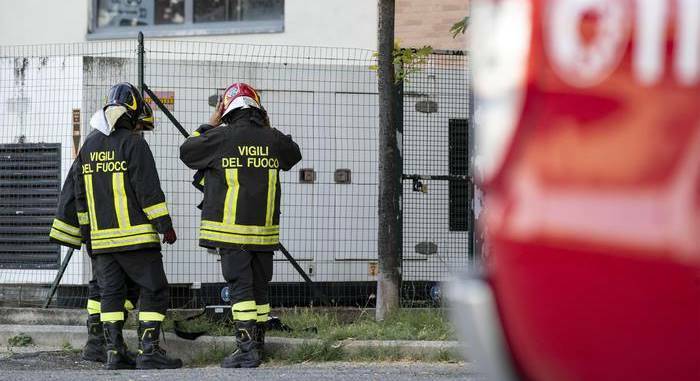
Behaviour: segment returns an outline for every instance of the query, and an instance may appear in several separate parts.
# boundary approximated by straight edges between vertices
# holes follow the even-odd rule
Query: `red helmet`
[[[222,117],[234,110],[240,108],[246,108],[250,107],[261,108],[260,98],[256,90],[246,83],[234,83],[225,90],[221,107],[223,108]]]

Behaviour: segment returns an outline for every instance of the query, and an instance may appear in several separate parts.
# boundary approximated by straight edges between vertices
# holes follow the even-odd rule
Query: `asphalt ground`
[[[27,380],[53,380],[70,381],[93,380],[157,380],[161,381],[196,380],[283,380],[287,381],[340,380],[356,381],[365,380],[411,381],[416,380],[430,380],[443,381],[452,380],[485,381],[473,368],[470,363],[431,363],[413,362],[359,363],[310,363],[290,365],[266,364],[256,369],[224,369],[214,366],[199,368],[185,368],[174,370],[147,371],[131,370],[110,371],[102,369],[101,364],[87,362],[80,359],[80,354],[74,351],[26,351],[0,354],[0,380],[22,381]]]

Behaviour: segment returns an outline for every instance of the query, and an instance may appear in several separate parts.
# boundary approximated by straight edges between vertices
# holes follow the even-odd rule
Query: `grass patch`
[[[24,347],[29,346],[33,344],[33,339],[28,335],[24,333],[18,333],[20,334],[8,338],[8,345],[12,347]]]
[[[80,352],[83,350],[76,348],[74,348],[69,341],[64,341],[62,345],[62,351],[69,353],[75,353]]]
[[[347,360],[347,356],[341,347],[332,342],[310,342],[305,343],[290,351],[282,352],[268,352],[266,355],[266,363],[279,364],[295,364],[313,362],[336,361],[342,361]]]
[[[405,309],[399,311],[381,322],[375,321],[373,316],[363,313],[348,321],[342,321],[337,314],[316,311],[312,308],[302,308],[286,312],[280,316],[283,322],[296,330],[288,332],[271,331],[269,335],[304,338],[318,338],[330,340],[343,340],[347,339],[366,340],[453,340],[455,336],[454,331],[446,313],[439,309],[413,310]],[[317,327],[318,334],[303,329],[307,327]]]
[[[345,357],[344,352],[341,346],[334,342],[328,341],[324,341],[317,343],[304,343],[284,356],[275,356],[272,358],[291,363],[320,362],[335,361],[342,361]]]
[[[284,323],[295,330],[291,332],[272,330],[266,335],[297,338],[318,339],[319,341],[307,342],[291,350],[285,350],[278,353],[268,351],[266,363],[293,364],[311,362],[342,361],[372,362],[383,361],[411,361],[454,362],[463,361],[459,354],[446,350],[424,354],[412,352],[405,353],[396,347],[367,347],[358,349],[346,350],[343,345],[343,340],[455,340],[455,334],[446,312],[439,309],[403,309],[380,323],[374,320],[374,316],[365,311],[353,312],[308,308],[298,308],[282,311],[278,316]],[[234,336],[233,323],[214,320],[204,315],[196,319],[181,323],[180,328],[188,332],[207,331],[209,335],[220,336]],[[190,366],[203,366],[217,364],[230,352],[222,349],[212,348],[212,350],[200,354],[191,361]],[[172,320],[166,319],[163,326],[166,331],[173,331],[174,325]],[[174,319],[180,320],[185,316],[175,316]],[[315,327],[315,331],[305,329]]]
[[[439,309],[407,309],[401,310],[380,322],[375,321],[374,317],[364,311],[355,316],[348,317],[348,314],[342,314],[311,308],[298,308],[285,311],[278,315],[282,322],[293,328],[293,332],[286,332],[274,330],[268,331],[268,336],[274,336],[300,338],[316,338],[325,341],[336,341],[349,339],[362,340],[433,340],[438,341],[455,340],[454,330],[445,312]],[[182,323],[181,327],[187,331],[208,331],[208,335],[221,336],[232,336],[234,333],[233,324],[212,320],[204,315],[196,319]],[[173,332],[173,320],[166,319],[162,327],[167,331]]]
[[[211,348],[211,350],[204,352],[200,353],[192,358],[187,365],[189,367],[201,367],[216,364],[220,364],[224,357],[225,357],[233,352],[231,350],[227,350],[223,348]]]

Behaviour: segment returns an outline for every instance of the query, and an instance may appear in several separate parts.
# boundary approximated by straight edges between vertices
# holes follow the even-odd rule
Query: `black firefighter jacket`
[[[214,128],[209,125],[202,125],[180,146],[180,158],[190,168],[204,171],[204,198],[202,207],[200,233],[200,246],[211,248],[242,248],[250,250],[276,250],[279,244],[279,223],[281,190],[279,178],[279,169],[287,171],[302,159],[298,145],[290,137],[269,126],[260,111],[250,108],[237,111],[231,124]]]
[[[172,228],[172,223],[161,186],[154,159],[147,143],[141,135],[124,128],[118,128],[108,135],[96,130],[90,133],[84,143],[76,160],[80,170],[76,170],[75,183],[76,208],[83,236],[89,235],[93,254],[127,251],[150,247],[161,248],[158,233],[164,233]]]
[[[79,168],[76,160],[71,167],[63,185],[59,198],[55,217],[53,221],[49,236],[51,241],[58,244],[80,250],[82,242],[85,242],[81,234],[78,217],[75,204],[75,175]]]

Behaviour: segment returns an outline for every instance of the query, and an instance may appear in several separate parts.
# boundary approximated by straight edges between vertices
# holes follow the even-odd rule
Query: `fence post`
[[[144,45],[144,36],[142,32],[138,32],[138,49],[137,53],[138,57],[138,87],[140,92],[143,98],[144,88],[144,56],[145,52]]]
[[[468,90],[468,126],[469,148],[470,193],[469,202],[469,260],[478,266],[482,258],[483,240],[482,229],[479,223],[479,216],[482,211],[482,195],[479,183],[480,178],[479,169],[476,164],[476,160],[479,148],[476,143],[477,131],[478,126],[476,122],[475,113],[475,103],[472,66],[472,58],[470,53],[468,53]],[[475,213],[478,209],[479,214]]]
[[[399,276],[402,276],[403,262],[403,122],[404,124],[403,111],[404,82],[402,78],[395,86],[395,96],[396,110],[395,123],[397,148],[395,157],[396,167],[396,171],[395,176],[397,184],[396,188],[397,206],[397,237],[396,256],[397,256]],[[402,278],[399,278],[399,302],[399,304],[401,300]]]
[[[379,0],[378,5],[378,71],[379,138],[378,153],[379,170],[378,185],[378,228],[377,243],[379,270],[377,281],[376,320],[383,320],[400,306],[401,262],[399,257],[400,233],[398,228],[399,216],[399,195],[397,187],[401,185],[399,172],[397,167],[398,141],[397,143],[395,69],[393,61],[394,45],[394,24],[395,0]]]

